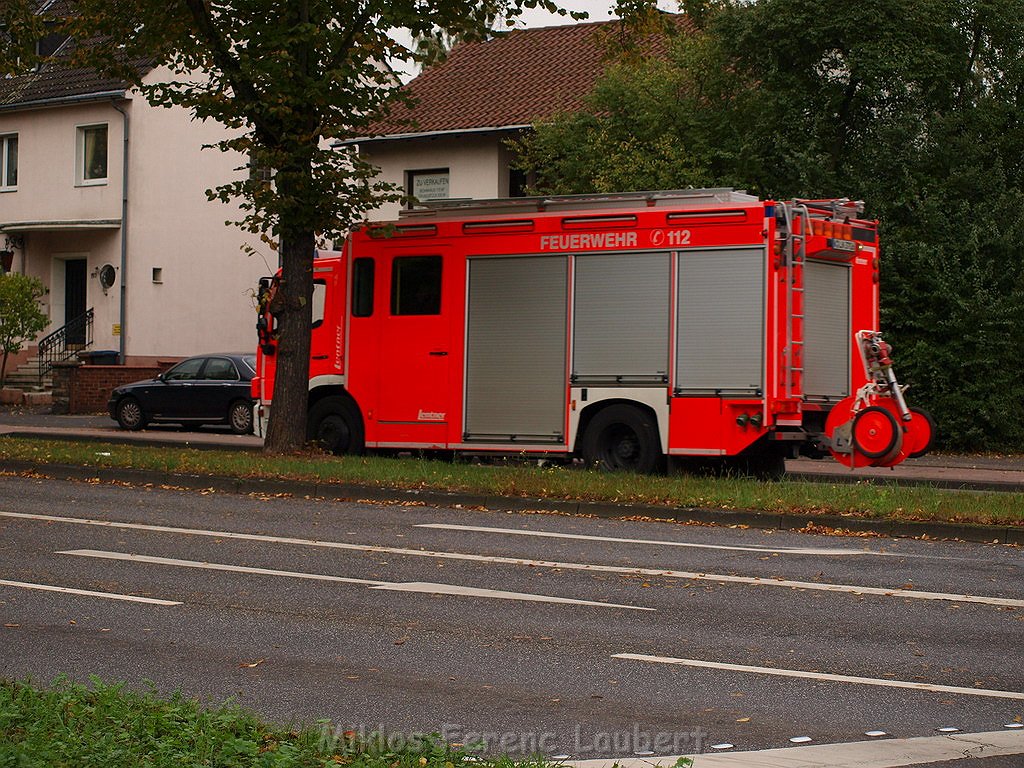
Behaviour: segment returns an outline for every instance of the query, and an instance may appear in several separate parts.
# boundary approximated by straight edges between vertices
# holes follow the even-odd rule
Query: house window
[[[69,37],[62,33],[52,31],[39,39],[36,44],[36,55],[44,59],[52,56],[60,50]],[[55,25],[51,23],[47,23],[46,28],[51,31]]]
[[[18,176],[18,138],[16,134],[0,136],[0,191],[12,191],[17,188]]]
[[[106,184],[108,172],[108,127],[104,125],[83,126],[78,128],[78,184],[85,185]]]
[[[513,198],[527,196],[530,187],[535,184],[535,173],[528,173],[523,170],[515,168],[509,168],[509,191],[508,196]]]
[[[440,169],[407,171],[407,195],[421,202],[433,200],[449,199],[449,168]]]
[[[261,162],[259,158],[259,154],[256,148],[251,148],[249,154],[249,172],[250,180],[258,183],[262,186],[268,186],[274,182],[274,171],[271,166]]]

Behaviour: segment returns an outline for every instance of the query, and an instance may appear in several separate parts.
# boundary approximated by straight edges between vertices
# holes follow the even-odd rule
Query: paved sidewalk
[[[0,407],[0,435],[92,441],[147,445],[174,445],[197,448],[240,450],[259,450],[264,443],[260,437],[233,435],[227,426],[181,427],[177,425],[151,425],[143,430],[132,432],[120,429],[115,421],[105,415],[54,415],[39,409]]]

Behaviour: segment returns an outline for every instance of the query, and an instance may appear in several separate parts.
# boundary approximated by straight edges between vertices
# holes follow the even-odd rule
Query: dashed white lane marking
[[[5,586],[91,597],[141,603],[166,606],[182,605],[181,602],[114,593],[87,590],[51,585],[5,580],[0,580],[0,586]]]
[[[427,523],[414,526],[421,528],[471,532],[495,533],[534,537],[606,542],[702,549],[795,555],[834,556],[898,556],[894,553],[830,548],[783,548],[696,543],[665,540],[651,540],[531,530],[441,523]]]
[[[0,517],[5,517],[113,528],[252,541],[258,541],[366,552],[533,567],[667,578],[795,589],[924,600],[982,604],[991,606],[1024,608],[1024,600],[950,593],[930,592],[899,588],[887,588],[732,575],[694,572],[664,569],[536,560],[521,558],[355,544],[350,543],[167,526],[0,511]]]
[[[59,554],[210,570],[365,585],[372,589],[418,593],[563,604],[648,611],[657,610],[651,608],[536,594],[479,588],[457,585],[427,582],[411,582],[399,583],[376,580],[369,580],[324,574],[279,570],[245,566],[168,558],[98,550],[80,549],[58,551]]]
[[[1024,754],[1024,732],[992,732],[866,741],[716,754],[692,755],[693,768],[833,768],[901,768],[955,760]],[[682,756],[665,756],[654,758],[626,758],[567,761],[562,764],[573,768],[646,768],[672,768]]]
[[[864,677],[766,667],[753,666],[641,654],[622,653],[613,655],[612,658],[631,660],[645,662],[776,676],[897,688],[1004,699],[1024,700],[1024,693],[1020,692],[951,686],[926,683]]]
[[[511,600],[616,608],[646,611],[657,610],[652,608],[557,597],[535,594],[505,591],[429,582],[409,582],[405,583],[386,583],[371,588],[380,590],[410,592]]]

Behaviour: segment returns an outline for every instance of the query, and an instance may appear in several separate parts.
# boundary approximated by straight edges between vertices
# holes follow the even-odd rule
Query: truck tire
[[[351,399],[339,396],[323,398],[312,406],[308,415],[307,440],[336,455],[361,455],[364,451],[364,433],[361,415]]]
[[[587,465],[603,471],[631,471],[641,473],[651,473],[661,469],[665,460],[661,450],[657,423],[648,412],[627,404],[613,404],[598,412],[587,425],[580,444],[580,451]]]

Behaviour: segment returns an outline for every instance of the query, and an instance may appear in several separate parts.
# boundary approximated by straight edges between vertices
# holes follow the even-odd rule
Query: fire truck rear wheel
[[[657,424],[650,414],[633,406],[622,404],[614,404],[598,412],[587,426],[581,442],[581,452],[587,465],[605,471],[629,471],[648,473],[659,470],[665,460],[661,450]]]
[[[364,452],[364,434],[361,416],[355,404],[349,399],[342,397],[327,397],[316,403],[310,410],[308,418],[307,439],[336,455],[350,454],[358,455]]]

